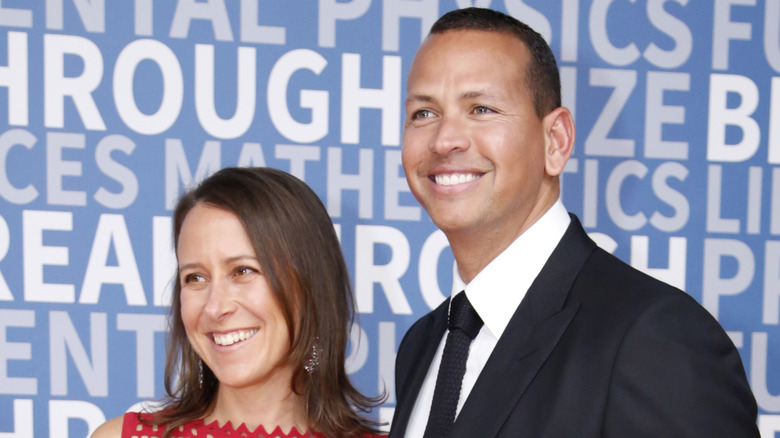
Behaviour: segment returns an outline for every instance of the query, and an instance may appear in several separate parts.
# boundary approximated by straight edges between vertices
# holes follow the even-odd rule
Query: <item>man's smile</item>
[[[473,173],[450,173],[448,174],[437,174],[432,176],[432,178],[436,184],[444,186],[451,186],[453,185],[462,184],[473,181],[481,177],[481,174]]]

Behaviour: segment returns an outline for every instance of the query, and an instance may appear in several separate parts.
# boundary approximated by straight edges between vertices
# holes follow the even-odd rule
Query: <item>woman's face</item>
[[[265,276],[246,232],[240,220],[231,212],[204,204],[199,202],[186,216],[180,231],[177,250],[179,277],[181,284],[181,315],[189,341],[197,353],[214,373],[220,382],[220,387],[289,390],[294,368],[289,360],[290,342],[287,324]]]

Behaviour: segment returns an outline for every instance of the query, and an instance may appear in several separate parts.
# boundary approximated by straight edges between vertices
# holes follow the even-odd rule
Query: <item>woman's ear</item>
[[[573,151],[575,135],[575,128],[573,118],[569,110],[565,107],[559,107],[546,115],[543,119],[543,126],[545,130],[545,136],[546,140],[545,149],[545,169],[547,174],[551,176],[557,176],[562,173],[566,163],[570,157]]]

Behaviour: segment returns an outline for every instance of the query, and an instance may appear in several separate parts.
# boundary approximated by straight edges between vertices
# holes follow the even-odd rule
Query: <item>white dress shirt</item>
[[[471,344],[456,412],[457,416],[498,341],[530,286],[541,270],[568,227],[570,218],[560,198],[543,216],[495,258],[466,286],[455,268],[451,297],[464,290],[469,300],[485,324]],[[405,437],[410,438],[423,438],[431,406],[435,385],[448,329],[442,338],[422,386],[410,418]]]

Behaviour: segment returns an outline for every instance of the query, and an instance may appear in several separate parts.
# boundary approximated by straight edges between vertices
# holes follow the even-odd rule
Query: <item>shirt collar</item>
[[[455,268],[454,272],[452,296],[465,289],[468,299],[482,319],[487,329],[498,339],[502,334],[533,281],[538,275],[568,227],[571,220],[560,198],[542,217],[527,230],[519,236],[501,253],[482,269],[470,283],[466,285]]]

